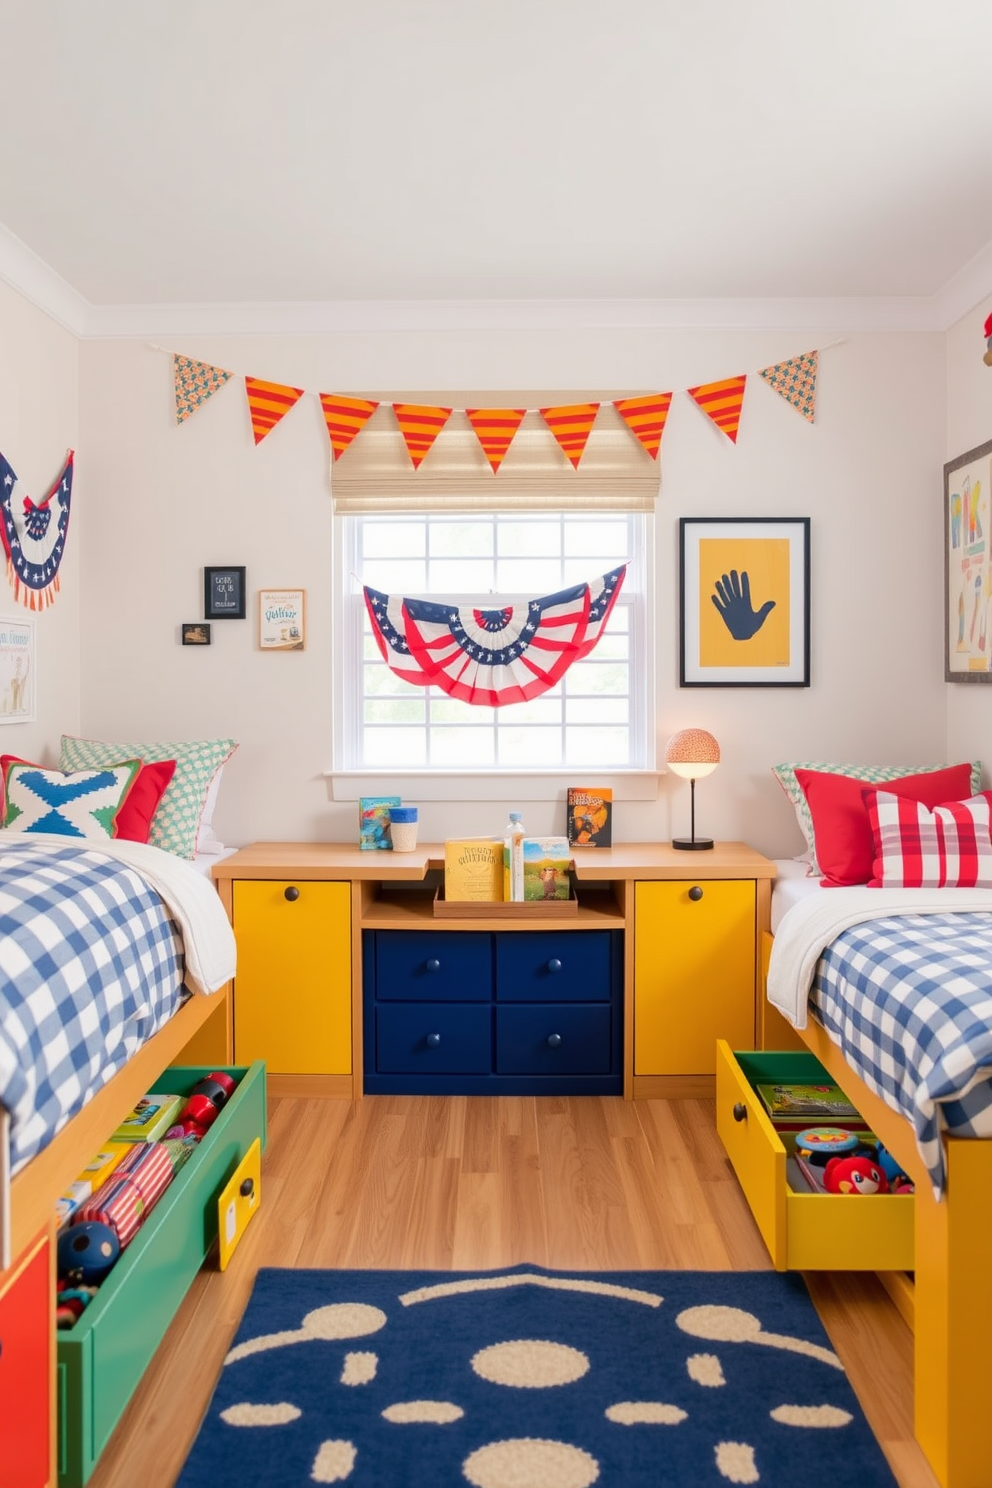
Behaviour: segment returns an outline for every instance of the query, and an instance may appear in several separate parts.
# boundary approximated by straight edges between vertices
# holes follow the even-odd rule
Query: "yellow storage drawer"
[[[726,1041],[717,1041],[716,1127],[777,1270],[856,1270],[909,1271],[914,1267],[914,1198],[906,1195],[874,1195],[866,1197],[793,1192],[787,1181],[787,1151],[753,1087],[754,1082],[784,1080],[808,1083],[832,1083],[830,1076],[809,1052],[734,1052]]]

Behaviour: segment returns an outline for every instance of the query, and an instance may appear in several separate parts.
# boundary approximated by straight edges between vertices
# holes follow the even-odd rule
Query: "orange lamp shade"
[[[712,772],[720,760],[720,747],[715,737],[707,731],[699,728],[688,728],[678,732],[669,739],[665,749],[665,764],[675,773],[685,778],[693,779],[700,778]]]

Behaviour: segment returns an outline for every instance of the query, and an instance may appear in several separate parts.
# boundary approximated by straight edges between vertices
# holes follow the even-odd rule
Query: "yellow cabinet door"
[[[710,880],[642,881],[635,884],[634,960],[634,1075],[714,1075],[717,1038],[725,1039],[733,1048],[748,1049],[754,1046],[755,988],[755,888],[754,880]]]
[[[234,1040],[236,1064],[265,1059],[269,1073],[304,1074],[350,1074],[352,1022],[350,884],[346,882],[238,880],[233,883],[233,921],[238,950],[234,989]]]

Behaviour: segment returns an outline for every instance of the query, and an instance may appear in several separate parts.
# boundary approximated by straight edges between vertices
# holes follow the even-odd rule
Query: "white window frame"
[[[416,796],[421,800],[547,800],[555,797],[565,774],[574,775],[576,770],[559,764],[548,769],[488,766],[479,770],[441,766],[395,771],[357,766],[360,727],[356,702],[360,695],[365,611],[357,545],[358,525],[362,517],[333,517],[333,537],[335,574],[333,620],[336,643],[332,647],[333,691],[333,765],[328,774],[334,800],[352,800],[389,782],[391,790]],[[655,800],[657,789],[655,710],[655,666],[654,517],[644,513],[629,514],[635,539],[622,597],[630,611],[630,676],[639,682],[629,690],[631,752],[636,761],[625,767],[594,768],[597,784],[612,785],[616,799]],[[589,513],[575,513],[580,520]]]

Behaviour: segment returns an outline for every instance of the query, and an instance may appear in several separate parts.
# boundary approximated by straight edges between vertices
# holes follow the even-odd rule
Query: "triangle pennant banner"
[[[379,406],[378,402],[348,397],[339,394],[321,393],[319,398],[328,432],[334,462],[346,450]]]
[[[818,352],[814,350],[786,362],[762,369],[759,374],[772,387],[810,423],[814,423],[816,384],[818,368]]]
[[[471,424],[494,472],[497,472],[526,413],[526,409],[466,409],[465,413]]]
[[[414,467],[418,468],[452,413],[452,408],[401,404],[393,404],[394,412]]]
[[[599,403],[540,408],[540,413],[573,467],[577,470],[600,405]]]
[[[251,418],[254,440],[256,447],[303,395],[304,390],[269,382],[246,376],[244,380]]]
[[[698,405],[731,440],[736,443],[746,381],[746,374],[687,389],[688,393]]]
[[[670,392],[614,401],[614,407],[651,457],[657,460],[662,436],[673,396]]]
[[[209,364],[176,354],[173,358],[174,364],[174,388],[177,424],[182,423],[230,379],[232,373]]]

